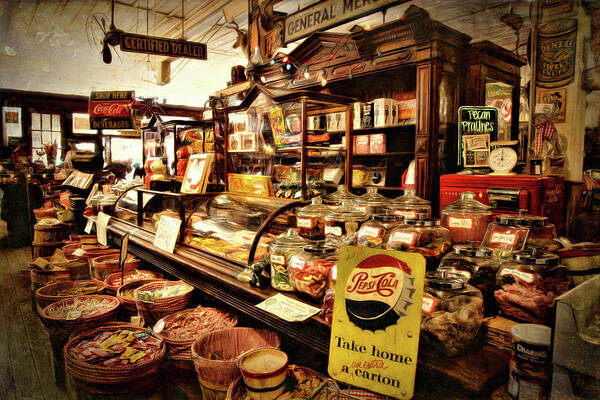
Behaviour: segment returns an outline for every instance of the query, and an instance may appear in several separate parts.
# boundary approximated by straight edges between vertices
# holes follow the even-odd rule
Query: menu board
[[[466,167],[483,167],[488,165],[490,146],[490,142],[498,141],[498,108],[489,106],[463,106],[459,108],[458,135],[458,150],[461,155],[457,161],[458,165],[462,165]]]

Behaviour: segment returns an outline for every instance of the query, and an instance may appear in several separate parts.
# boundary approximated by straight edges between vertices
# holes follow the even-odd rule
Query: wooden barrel
[[[68,239],[69,235],[69,225],[61,223],[53,225],[44,225],[37,223],[34,226],[34,233],[33,242],[39,245],[44,244],[58,243],[62,244],[62,242]]]

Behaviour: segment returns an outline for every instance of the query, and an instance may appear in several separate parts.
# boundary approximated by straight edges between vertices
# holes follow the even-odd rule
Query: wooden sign
[[[134,129],[133,118],[133,109],[132,107],[135,102],[135,96],[134,91],[93,91],[90,95],[89,107],[90,125],[91,129]]]
[[[179,229],[181,224],[181,220],[179,219],[166,216],[163,215],[159,221],[158,227],[155,236],[153,244],[157,247],[161,249],[170,253],[174,252],[175,245],[179,234]]]
[[[552,22],[541,26],[538,33],[537,54],[537,72],[536,81],[538,86],[546,88],[554,88],[566,85],[573,79],[575,71],[575,64],[577,33],[577,21],[574,19],[566,19]]]
[[[337,271],[328,371],[331,377],[339,381],[400,399],[410,399],[413,395],[418,352],[425,267],[425,259],[419,254],[360,247],[344,246],[340,252]]]
[[[380,10],[386,8],[405,2],[405,0],[328,0],[321,1],[286,17],[285,22],[285,44],[292,42],[307,36],[316,31],[322,31]]]
[[[188,41],[141,35],[130,33],[122,33],[120,46],[123,51],[147,54],[152,54],[170,57],[187,58],[202,60],[207,60],[207,47],[205,43],[192,42]]]

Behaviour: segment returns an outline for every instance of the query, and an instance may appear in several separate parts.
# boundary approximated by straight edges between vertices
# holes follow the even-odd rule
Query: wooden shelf
[[[414,127],[417,125],[413,122],[408,123],[390,126],[365,128],[353,129],[354,134],[355,133],[360,132],[370,132],[378,130],[385,130],[401,128],[406,127]]]
[[[413,151],[408,151],[406,152],[393,152],[379,153],[359,154],[353,154],[353,157],[385,157],[396,156],[409,155],[413,155],[414,157],[415,152]]]

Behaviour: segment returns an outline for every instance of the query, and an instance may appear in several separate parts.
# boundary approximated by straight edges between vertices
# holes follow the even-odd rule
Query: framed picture
[[[234,193],[239,194],[252,195],[264,197],[268,197],[273,196],[273,190],[272,181],[270,176],[250,175],[230,173],[228,175],[228,191]]]
[[[94,130],[90,128],[90,121],[89,114],[85,113],[73,113],[72,116],[72,124],[73,122],[72,131],[75,134],[97,134],[99,130]]]
[[[479,134],[477,135],[467,135],[463,136],[463,157],[464,167],[484,167],[488,166],[488,162],[490,149],[490,134]]]
[[[190,156],[190,157],[183,180],[181,188],[181,193],[189,193],[196,194],[205,193],[208,182],[208,177],[212,168],[212,165],[214,161],[214,154],[205,153],[203,154],[197,154]]]
[[[21,107],[2,107],[2,116],[3,138],[3,145],[8,145],[9,138],[22,138],[22,130]]]
[[[552,105],[552,112],[555,116],[554,122],[561,123],[566,121],[567,90],[565,86],[564,88],[550,89],[545,89],[537,88],[537,104],[548,104]]]

